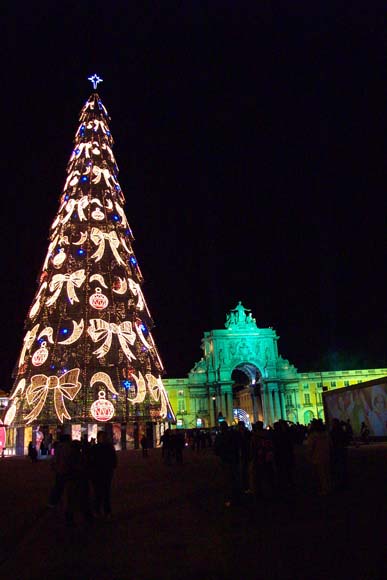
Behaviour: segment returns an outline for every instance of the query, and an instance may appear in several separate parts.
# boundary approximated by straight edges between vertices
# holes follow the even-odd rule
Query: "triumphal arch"
[[[163,379],[177,418],[176,428],[213,427],[225,418],[230,423],[238,419],[254,422],[261,419],[268,426],[280,419],[307,425],[315,418],[324,418],[322,391],[348,386],[387,375],[387,368],[369,369],[337,369],[300,372],[278,353],[278,336],[273,328],[259,328],[249,309],[240,302],[227,315],[224,328],[204,332],[202,343],[203,356],[193,367],[186,378]]]
[[[194,365],[188,376],[189,397],[195,414],[201,424],[215,425],[222,417],[231,423],[234,419],[237,411],[242,419],[244,413],[251,423],[261,419],[266,424],[271,424],[276,420],[285,416],[284,382],[297,381],[297,370],[279,355],[277,344],[279,338],[273,328],[258,328],[250,310],[240,302],[228,313],[224,328],[205,332],[202,341],[203,358]]]

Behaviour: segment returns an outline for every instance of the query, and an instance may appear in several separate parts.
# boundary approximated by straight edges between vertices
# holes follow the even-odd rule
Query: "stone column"
[[[274,420],[276,421],[281,418],[282,418],[281,408],[280,401],[280,394],[278,390],[278,385],[277,388],[273,390],[274,396]]]
[[[276,384],[270,383],[267,386],[267,399],[268,399],[266,408],[268,413],[266,419],[266,423],[268,424],[272,424],[275,420],[275,411],[273,397],[273,393],[275,392]]]
[[[287,419],[286,406],[286,402],[284,390],[282,388],[280,391],[280,400],[282,407],[282,419],[288,420]]]
[[[275,420],[275,416],[274,399],[273,395],[274,391],[274,389],[269,387],[269,398],[270,418],[270,423],[273,424]]]
[[[264,384],[262,390],[262,394],[263,416],[263,420],[266,425],[269,425],[272,421],[272,405],[270,400],[271,396],[271,392],[269,386],[270,385]]]
[[[214,406],[212,396],[210,393],[208,396],[208,401],[210,417],[210,427],[216,426],[216,419],[214,415]]]
[[[232,423],[233,417],[233,402],[232,387],[229,383],[225,385],[222,385],[222,412],[225,419],[229,425]]]

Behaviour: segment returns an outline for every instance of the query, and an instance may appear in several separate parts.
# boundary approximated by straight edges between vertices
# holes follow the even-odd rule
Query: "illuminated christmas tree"
[[[26,319],[24,343],[15,369],[15,381],[5,419],[5,425],[21,428],[32,425],[80,424],[115,423],[160,423],[175,419],[161,378],[163,367],[151,331],[153,323],[142,292],[142,275],[132,247],[133,236],[123,208],[125,200],[117,179],[118,169],[112,150],[113,140],[109,127],[109,116],[98,94],[94,92],[83,107],[72,153],[67,168],[67,176],[58,212],[51,226],[48,249],[39,277],[38,289]],[[91,79],[95,90],[100,79],[95,75]]]

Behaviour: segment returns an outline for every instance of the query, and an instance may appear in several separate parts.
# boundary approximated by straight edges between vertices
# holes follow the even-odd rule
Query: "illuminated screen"
[[[368,428],[371,436],[387,436],[387,384],[379,384],[366,387],[361,387],[343,392],[327,393],[325,396],[325,403],[327,419],[330,424],[333,418],[345,421],[350,420],[353,431],[355,435],[359,435],[361,430],[361,425],[364,422]]]

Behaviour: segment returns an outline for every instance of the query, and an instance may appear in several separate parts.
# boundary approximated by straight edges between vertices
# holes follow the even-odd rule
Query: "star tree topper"
[[[103,79],[98,76],[99,75],[94,74],[93,76],[89,77],[88,78],[89,81],[92,82],[93,86],[94,91],[95,90],[97,89],[97,85],[101,82],[103,82]]]

